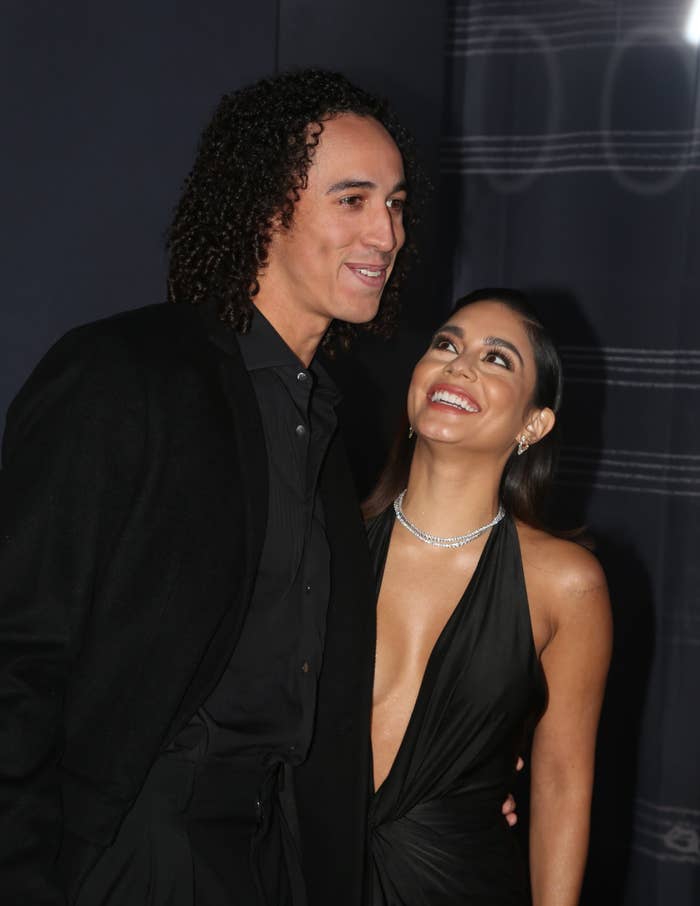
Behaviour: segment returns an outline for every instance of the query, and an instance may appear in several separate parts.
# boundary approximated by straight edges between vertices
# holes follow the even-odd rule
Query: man
[[[357,323],[385,333],[396,316],[397,261],[411,217],[406,194],[415,174],[407,136],[384,105],[335,74],[307,71],[263,81],[223,99],[205,132],[170,233],[170,305],[155,305],[73,331],[48,352],[10,409],[4,445],[0,500],[0,795],[0,888],[4,902],[25,906],[177,904],[181,905],[361,903],[374,628],[372,576],[349,471],[335,431],[337,392],[314,357],[318,346],[346,345]]]
[[[349,470],[336,431],[336,390],[314,356],[318,346],[347,345],[356,324],[386,334],[395,321],[406,226],[413,222],[408,191],[417,181],[409,140],[386,107],[336,74],[306,71],[270,79],[223,98],[203,138],[170,232],[169,301],[74,330],[42,360],[9,411],[0,478],[0,885],[3,903],[27,906],[217,906],[362,903],[374,628],[373,578]]]

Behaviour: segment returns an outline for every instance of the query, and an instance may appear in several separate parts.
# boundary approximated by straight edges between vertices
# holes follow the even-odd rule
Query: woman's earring
[[[415,436],[415,432],[413,426],[409,424],[408,439],[410,440]]]
[[[524,433],[519,439],[517,449],[517,455],[521,455],[525,453],[529,449],[530,445]]]

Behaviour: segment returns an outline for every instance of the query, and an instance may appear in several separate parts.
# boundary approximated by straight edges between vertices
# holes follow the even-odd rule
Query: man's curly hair
[[[385,102],[360,89],[336,72],[306,69],[263,80],[223,97],[201,138],[194,166],[188,177],[168,234],[170,261],[167,296],[171,302],[200,303],[213,297],[219,300],[219,317],[237,331],[247,332],[253,313],[252,299],[259,290],[257,278],[266,263],[274,218],[285,228],[291,227],[295,203],[307,183],[308,173],[325,121],[343,113],[375,118],[388,130],[402,155],[409,196],[403,215],[408,240],[397,258],[375,319],[362,328],[387,337],[392,331],[399,313],[398,293],[414,250],[410,234],[417,221],[417,195],[422,192],[422,179],[416,163],[412,139]],[[337,344],[347,348],[356,328],[348,323],[334,320],[324,338],[323,347],[331,353]]]

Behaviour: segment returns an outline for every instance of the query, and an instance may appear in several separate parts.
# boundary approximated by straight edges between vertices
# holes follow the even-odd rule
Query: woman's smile
[[[462,414],[473,413],[477,413],[481,411],[481,407],[472,397],[459,387],[451,384],[441,384],[443,383],[432,386],[427,394],[429,405],[438,408],[447,408],[452,411]]]

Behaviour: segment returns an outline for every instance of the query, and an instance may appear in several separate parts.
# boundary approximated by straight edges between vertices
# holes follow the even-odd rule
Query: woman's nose
[[[469,380],[473,380],[476,374],[474,364],[471,359],[467,354],[463,353],[446,364],[445,369],[446,373],[451,374],[460,374]]]

